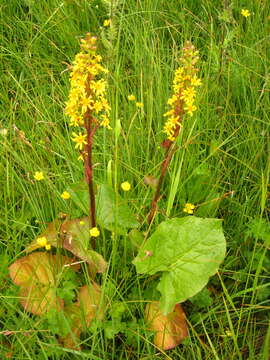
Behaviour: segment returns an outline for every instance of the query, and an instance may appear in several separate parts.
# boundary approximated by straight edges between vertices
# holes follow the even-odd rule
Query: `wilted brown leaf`
[[[148,325],[149,330],[155,331],[154,344],[159,348],[163,350],[167,350],[172,349],[181,343],[188,335],[188,330],[187,325],[185,319],[185,314],[180,304],[175,305],[174,311],[166,315],[163,315],[160,310],[160,304],[158,301],[154,301],[146,305],[145,314],[145,319]]]
[[[44,286],[36,285],[37,286],[27,287],[21,288],[19,292],[20,302],[24,309],[29,312],[33,313],[35,315],[43,315],[48,311],[52,309],[60,310],[64,305],[64,301],[56,296],[56,289],[48,286]]]
[[[102,320],[104,318],[105,310],[105,304],[101,304],[101,290],[98,284],[94,283],[84,286],[79,289],[78,300],[74,303],[64,308],[65,313],[72,319],[72,324],[71,333],[61,339],[61,341],[65,347],[74,349],[78,349],[77,343],[78,344],[80,335],[84,328],[90,326],[92,320],[95,318]]]
[[[105,271],[107,267],[107,264],[103,257],[98,253],[91,249],[88,249],[90,236],[89,235],[89,231],[90,225],[88,216],[75,219],[62,221],[58,219],[48,225],[47,229],[42,232],[26,249],[27,254],[41,247],[37,242],[37,239],[41,237],[46,237],[48,244],[49,244],[55,247],[64,248],[69,251],[77,257],[89,264],[90,275],[94,277],[97,272],[101,273]]]
[[[20,302],[27,312],[28,311],[36,315],[40,315],[43,314],[52,308],[56,308],[58,310],[63,306],[63,302],[60,298],[56,296],[56,279],[59,273],[65,270],[64,265],[73,261],[69,258],[61,255],[54,255],[44,252],[36,252],[19,259],[9,267],[9,273],[11,278],[15,284],[21,286],[19,294],[20,298]],[[76,265],[71,268],[75,271],[79,269],[79,265]]]

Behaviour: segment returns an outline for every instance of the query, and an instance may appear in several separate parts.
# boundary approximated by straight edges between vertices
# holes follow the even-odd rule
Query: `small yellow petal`
[[[93,237],[98,237],[100,234],[100,232],[98,228],[96,227],[92,227],[94,228],[91,228],[89,232],[90,232],[90,236]]]
[[[129,191],[131,187],[130,183],[126,181],[127,182],[123,182],[121,185],[122,190],[127,191]]]
[[[106,27],[110,26],[110,21],[111,23],[110,19],[105,19],[107,20],[104,20],[103,26]]]
[[[135,100],[135,96],[132,94],[130,95],[128,95],[128,100],[130,101],[134,101]]]
[[[67,191],[64,191],[61,195],[61,197],[65,200],[70,199],[71,196],[70,195]]]
[[[35,180],[39,181],[44,179],[44,175],[42,171],[40,172],[35,172],[34,177]]]
[[[241,10],[241,15],[247,18],[248,17],[251,15],[249,11],[250,10],[244,9]]]
[[[41,237],[37,239],[37,244],[43,247],[47,245],[47,241],[46,237]]]

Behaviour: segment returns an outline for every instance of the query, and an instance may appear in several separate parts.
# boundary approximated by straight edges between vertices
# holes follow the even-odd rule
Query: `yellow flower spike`
[[[125,191],[129,191],[131,188],[131,186],[129,182],[126,181],[122,183],[121,186],[122,190]]]
[[[61,197],[65,200],[71,199],[69,198],[71,197],[69,192],[65,191],[61,194]]]
[[[47,251],[51,250],[51,245],[49,244],[47,244],[46,243],[45,248]]]
[[[47,238],[45,237],[41,237],[37,239],[37,244],[40,246],[45,247],[47,244]]]
[[[251,15],[249,11],[250,10],[244,9],[241,10],[241,15],[245,17],[246,18],[250,16]]]
[[[98,228],[96,227],[92,227],[94,228],[91,228],[89,232],[90,232],[90,236],[93,237],[98,237],[100,234],[100,232]]]
[[[42,171],[40,172],[35,172],[34,177],[35,180],[40,181],[44,179],[44,175]]]
[[[86,134],[82,134],[82,132],[79,132],[78,136],[77,134],[73,132],[72,134],[73,136],[72,141],[76,142],[75,149],[79,148],[81,150],[83,149],[83,145],[87,144],[86,139],[87,134],[86,136]]]
[[[104,19],[103,26],[105,27],[109,27],[111,22],[110,19],[106,19],[105,21]]]
[[[194,213],[195,205],[190,203],[186,203],[184,209],[183,207],[183,212],[190,214],[193,214]]]
[[[86,117],[92,116],[97,124],[109,128],[108,124],[109,120],[110,107],[106,98],[107,80],[101,77],[103,74],[107,74],[108,70],[101,65],[102,57],[96,53],[97,47],[97,38],[87,33],[85,39],[81,39],[81,51],[76,55],[71,67],[70,81],[71,87],[65,109],[65,113],[70,117],[69,125],[76,127],[84,127],[85,116]],[[85,142],[85,136],[79,133],[79,135],[75,134],[72,140],[77,143],[75,147],[76,148],[82,149]],[[110,19],[103,23],[107,26],[109,26]],[[107,116],[106,121],[102,118],[102,114]]]
[[[175,140],[179,133],[184,114],[192,116],[197,107],[193,104],[196,94],[195,86],[196,87],[201,85],[201,80],[197,76],[198,69],[195,67],[198,60],[198,51],[196,51],[194,46],[188,41],[183,48],[183,54],[180,60],[180,67],[175,72],[173,83],[173,93],[167,103],[169,107],[168,111],[163,115],[168,118],[162,131],[167,135],[167,139],[172,142]]]
[[[133,94],[129,94],[131,95],[128,95],[128,100],[131,101],[135,101],[136,98],[135,97]]]
[[[136,104],[136,107],[141,108],[143,107],[143,103],[141,102],[136,102],[135,106]]]

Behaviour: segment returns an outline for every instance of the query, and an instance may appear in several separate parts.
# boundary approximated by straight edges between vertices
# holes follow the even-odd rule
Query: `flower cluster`
[[[97,38],[88,33],[85,39],[81,39],[81,50],[76,56],[72,66],[72,70],[70,76],[71,87],[68,100],[66,104],[65,112],[70,118],[70,125],[75,127],[84,126],[87,119],[91,119],[95,125],[102,126],[109,128],[109,119],[110,107],[106,98],[107,81],[101,76],[109,71],[101,65],[102,56],[96,54],[96,47]],[[86,143],[86,134],[80,132],[77,135],[74,131],[72,140],[76,143],[76,148],[83,149],[83,147]]]
[[[37,239],[37,244],[42,247],[44,247],[47,251],[51,249],[51,245],[49,243],[48,245],[47,238],[45,237],[41,237]]]
[[[198,56],[198,52],[190,42],[187,42],[183,49],[183,55],[180,59],[181,66],[176,70],[173,82],[173,88],[174,92],[172,96],[168,101],[169,110],[163,115],[168,118],[163,128],[164,134],[165,132],[169,141],[174,141],[178,134],[183,117],[186,113],[192,117],[194,111],[197,109],[194,103],[196,92],[195,88],[201,85],[201,80],[197,76],[198,69],[196,68],[196,64],[199,58]]]
[[[191,203],[186,203],[183,209],[183,212],[190,214],[193,214],[194,213],[195,205]]]

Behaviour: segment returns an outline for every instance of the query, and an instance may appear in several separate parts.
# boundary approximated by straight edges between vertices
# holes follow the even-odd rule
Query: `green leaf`
[[[89,212],[89,195],[87,185],[85,181],[81,181],[81,182],[74,183],[70,185],[67,189],[71,196],[71,198],[78,207],[82,210],[84,214],[88,214]]]
[[[97,222],[103,227],[111,231],[117,231],[124,234],[127,233],[125,229],[138,227],[139,225],[134,215],[124,200],[117,194],[114,191],[109,185],[103,184],[99,187],[96,201],[97,207]]]
[[[103,257],[98,253],[91,249],[88,249],[89,237],[89,228],[90,226],[88,217],[78,219],[66,220],[61,227],[61,231],[62,247],[71,252],[77,257],[85,261],[90,265],[91,269],[91,274],[96,272],[101,273],[105,271],[107,267],[107,264]]]
[[[177,219],[177,218],[166,221],[160,224],[155,232],[146,242],[140,250],[138,255],[133,262],[138,272],[152,275],[158,272],[163,272],[161,279],[157,288],[162,294],[161,301],[161,310],[165,313],[169,313],[173,308],[176,303],[182,302],[193,296],[197,293],[207,284],[209,277],[216,273],[220,264],[223,260],[225,256],[226,244],[222,229],[221,220],[215,219],[204,219],[193,216]]]

